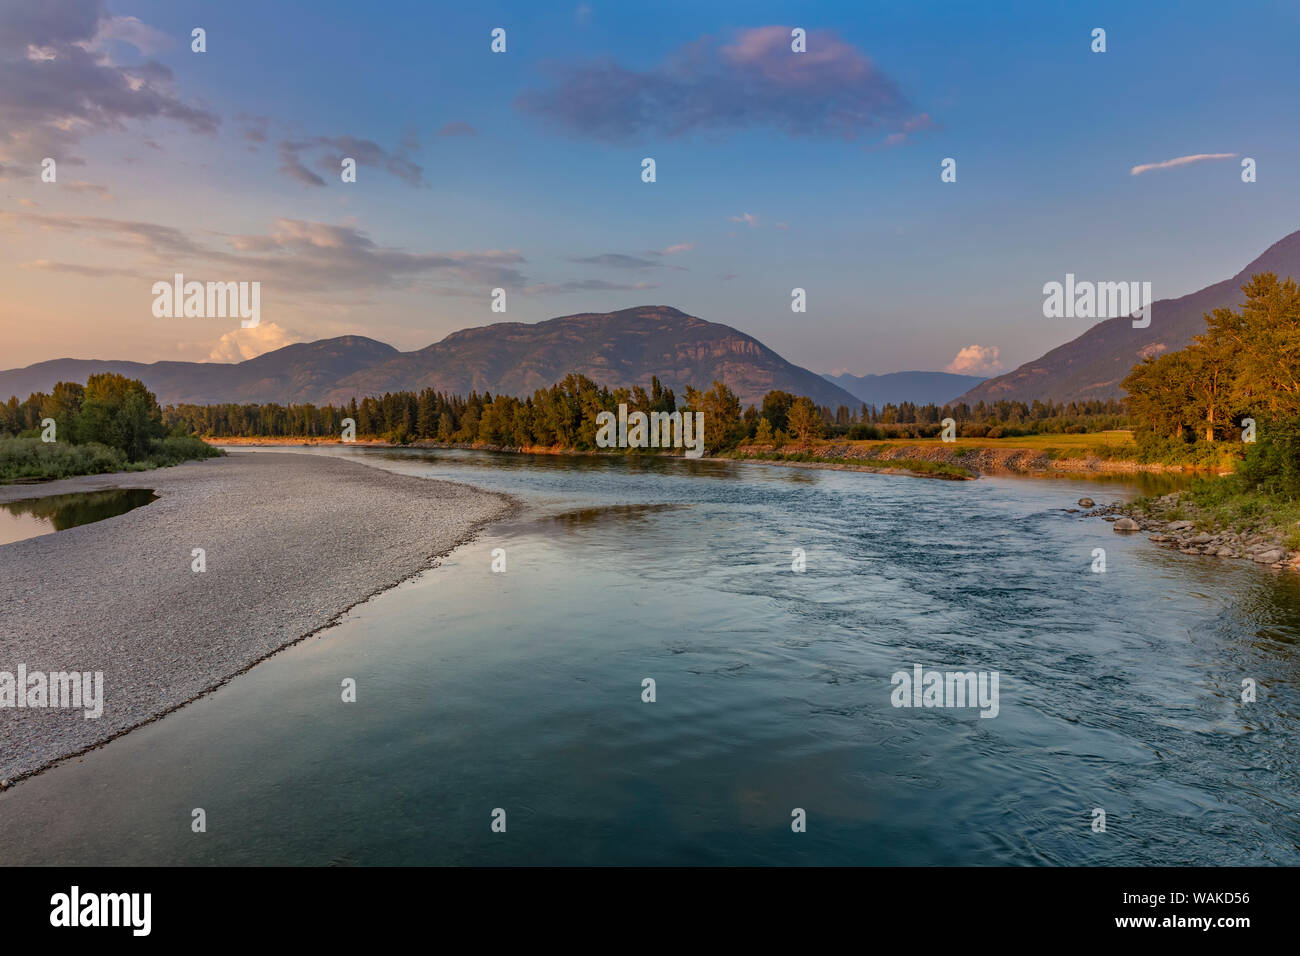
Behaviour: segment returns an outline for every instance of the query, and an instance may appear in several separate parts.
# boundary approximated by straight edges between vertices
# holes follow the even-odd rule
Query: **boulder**
[[[1076,503],[1082,508],[1093,508],[1095,505],[1095,501],[1088,497],[1082,497]]]
[[[1273,564],[1282,561],[1286,556],[1286,552],[1279,549],[1274,549],[1261,552],[1255,555],[1254,559],[1257,563],[1266,564]]]
[[[1115,521],[1112,527],[1115,532],[1133,532],[1141,530],[1137,522],[1130,518],[1126,517],[1122,517]]]

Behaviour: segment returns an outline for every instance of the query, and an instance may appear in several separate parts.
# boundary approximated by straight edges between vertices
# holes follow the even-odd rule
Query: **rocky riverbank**
[[[1127,504],[1120,502],[1099,506],[1089,498],[1079,499],[1077,510],[1084,510],[1084,517],[1099,517],[1109,522],[1116,533],[1147,533],[1150,541],[1161,547],[1187,554],[1248,561],[1275,569],[1300,570],[1300,550],[1289,550],[1285,541],[1289,528],[1260,528],[1240,530],[1218,526],[1212,517],[1202,513],[1183,496],[1175,493]]]

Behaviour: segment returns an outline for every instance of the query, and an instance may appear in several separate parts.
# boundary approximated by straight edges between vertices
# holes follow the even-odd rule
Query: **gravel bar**
[[[0,486],[0,502],[112,488],[152,488],[160,499],[116,517],[0,546],[0,672],[102,671],[104,714],[87,720],[80,709],[0,707],[0,781],[15,781],[150,721],[210,691],[271,654],[333,623],[349,608],[427,568],[489,522],[511,513],[515,499],[451,482],[398,475],[354,462],[290,453],[234,453],[227,457],[146,472],[88,476],[38,484]],[[206,572],[191,570],[193,548],[205,549]]]

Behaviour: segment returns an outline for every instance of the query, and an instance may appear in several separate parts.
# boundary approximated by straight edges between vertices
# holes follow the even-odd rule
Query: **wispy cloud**
[[[305,185],[324,186],[326,181],[303,162],[304,154],[314,154],[313,165],[333,178],[338,176],[343,158],[354,158],[358,166],[383,169],[401,181],[413,186],[424,186],[423,169],[411,158],[418,146],[413,136],[409,136],[395,149],[389,150],[370,140],[347,135],[337,136],[319,136],[302,139],[285,139],[278,144],[281,161],[280,172]]]
[[[662,256],[671,256],[692,250],[695,244],[688,242],[683,242],[670,245],[661,250],[656,250],[652,252],[653,255]]]
[[[273,219],[268,233],[227,236],[209,233],[224,241],[224,246],[193,238],[177,228],[154,223],[96,217],[0,211],[0,228],[37,229],[68,233],[120,255],[134,256],[134,272],[184,272],[215,271],[308,294],[344,290],[406,287],[418,279],[434,279],[462,287],[522,287],[530,281],[516,268],[526,260],[515,250],[494,250],[415,253],[378,244],[357,227],[283,218]]]
[[[1135,176],[1150,171],[1179,167],[1204,161],[1228,159],[1236,157],[1237,153],[1216,153],[1212,154],[1195,154],[1178,157],[1160,162],[1135,166],[1131,168],[1130,175]]]
[[[88,46],[96,50],[103,48],[110,39],[128,44],[144,54],[151,55],[173,48],[176,44],[175,38],[144,23],[134,16],[109,16],[100,20],[97,34]]]
[[[593,256],[569,258],[569,261],[582,264],[597,265],[617,268],[630,269],[662,268],[662,263],[630,255],[615,253],[607,253]]]
[[[71,181],[58,184],[60,188],[76,193],[92,194],[102,200],[112,200],[112,192],[104,185],[82,181]]]
[[[95,278],[117,277],[144,278],[143,274],[136,270],[107,267],[97,267],[74,263],[59,262],[46,259],[39,259],[19,263],[19,268],[28,270],[37,269]]]
[[[751,227],[757,227],[761,218],[757,215],[746,212],[736,216],[731,216],[727,219],[732,222],[745,224]]]
[[[445,124],[437,130],[436,135],[440,137],[473,136],[477,135],[477,130],[471,125],[465,122],[459,121],[452,121]]]
[[[728,130],[770,128],[792,137],[858,139],[881,132],[908,132],[918,120],[896,85],[867,56],[830,31],[810,31],[805,53],[792,52],[790,26],[766,26],[736,31],[726,44],[706,36],[675,51],[662,65],[641,72],[608,58],[575,66],[552,65],[547,68],[553,83],[547,90],[526,90],[516,98],[516,109],[549,122],[571,134],[612,142],[626,142],[657,135],[674,137],[702,131],[714,136]]]
[[[588,279],[556,283],[542,283],[525,287],[524,291],[530,294],[556,294],[595,291],[599,292],[614,291],[639,291],[657,289],[657,285],[644,282],[630,283],[615,283],[602,280],[592,280]]]

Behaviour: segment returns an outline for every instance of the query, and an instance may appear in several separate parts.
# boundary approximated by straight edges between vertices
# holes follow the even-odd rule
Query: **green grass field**
[[[892,439],[852,441],[848,444],[864,446],[875,445],[892,445],[918,447],[929,447],[1011,449],[1029,449],[1039,451],[1054,449],[1082,454],[1095,450],[1131,450],[1136,446],[1131,432],[1124,429],[1086,434],[1041,434],[1001,438],[959,438],[954,442],[944,442],[937,438],[923,439]]]

